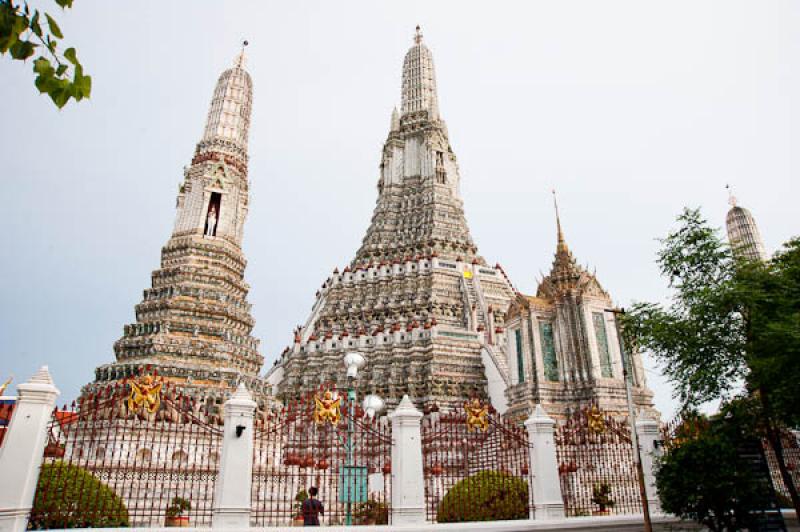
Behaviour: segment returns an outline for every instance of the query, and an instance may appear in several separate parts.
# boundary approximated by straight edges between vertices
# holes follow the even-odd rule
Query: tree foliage
[[[761,422],[748,425],[752,437],[766,437],[774,451],[780,472],[800,517],[800,496],[792,482],[784,460],[779,435],[780,425],[797,426],[800,422],[800,395],[796,392],[800,378],[800,240],[792,240],[770,261],[751,261],[735,254],[701,216],[699,210],[685,209],[678,219],[679,227],[663,239],[657,262],[672,291],[671,304],[637,303],[623,320],[626,340],[651,351],[661,363],[686,408],[718,398],[729,401],[736,391],[743,391],[749,408],[757,409],[757,415],[748,416]],[[697,461],[701,471],[712,476],[719,460],[711,462]],[[749,417],[740,409],[730,409],[732,404],[743,404],[741,399],[728,405],[730,416]],[[710,492],[715,493],[710,484],[703,484]],[[712,440],[704,450],[713,450]]]
[[[438,523],[457,522],[506,520],[525,519],[529,518],[528,487],[527,482],[508,473],[498,471],[488,470],[479,472],[456,483],[447,493],[441,501],[437,510],[437,519]]]
[[[677,218],[681,226],[662,240],[657,260],[660,271],[673,290],[669,307],[652,303],[637,303],[623,319],[626,336],[636,342],[639,346],[652,352],[663,365],[666,375],[675,384],[677,393],[683,404],[689,406],[731,396],[748,372],[745,356],[745,337],[744,320],[732,295],[735,271],[735,261],[730,249],[720,239],[716,230],[710,228],[698,210],[687,209]]]
[[[108,528],[129,526],[129,515],[123,500],[111,489],[83,468],[60,461],[43,464],[39,476],[35,498],[29,525],[33,529],[82,528],[102,527]]]
[[[800,239],[791,240],[768,263],[738,259],[697,210],[686,209],[678,218],[679,228],[663,239],[657,262],[672,291],[672,298],[668,306],[651,303],[637,303],[623,319],[627,338],[653,353],[662,364],[684,405],[691,406],[715,399],[728,399],[744,386],[747,391],[769,395],[770,418],[789,425],[800,425],[800,394],[796,393],[796,383],[800,381],[800,246]]]
[[[766,479],[758,477],[739,452],[739,448],[750,429],[741,426],[740,420],[749,418],[738,413],[716,417],[709,422],[692,424],[695,430],[685,432],[680,442],[668,447],[667,451],[659,460],[656,481],[662,508],[666,512],[702,523],[713,531],[748,529],[755,524],[757,511],[769,507],[768,490],[765,485]]]
[[[61,52],[59,41],[64,38],[58,23],[50,14],[31,7],[27,1],[15,4],[13,0],[0,0],[0,54],[9,54],[12,59],[24,61],[35,55],[38,47],[41,53],[33,62],[33,71],[36,75],[35,86],[42,93],[47,93],[57,107],[61,108],[71,99],[79,101],[90,96],[92,85],[91,76],[85,75],[75,49],[70,47]],[[62,9],[71,8],[74,0],[54,0]]]

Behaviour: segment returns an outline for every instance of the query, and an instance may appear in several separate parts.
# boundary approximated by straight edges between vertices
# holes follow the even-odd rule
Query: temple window
[[[600,361],[601,373],[602,377],[609,378],[613,377],[611,363],[608,340],[604,316],[602,312],[593,312],[592,315],[593,323],[597,342]]]
[[[218,224],[220,219],[221,199],[221,194],[218,192],[212,192],[209,200],[204,229],[204,236],[216,236]]]
[[[545,379],[549,381],[559,381],[558,365],[554,343],[553,327],[551,322],[540,322],[540,335],[544,369]]]

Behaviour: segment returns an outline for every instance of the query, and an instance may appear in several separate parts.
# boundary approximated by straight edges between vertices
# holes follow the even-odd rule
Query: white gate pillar
[[[536,408],[529,419],[524,423],[529,435],[529,445],[531,477],[532,484],[529,488],[530,509],[531,519],[559,519],[564,518],[564,507],[561,490],[554,438],[555,421],[546,414],[541,405],[537,404]]]
[[[425,505],[423,465],[421,438],[421,420],[423,416],[405,394],[398,406],[389,416],[392,424],[391,507],[391,524],[397,525],[426,523]]]
[[[649,510],[651,514],[656,514],[661,512],[659,500],[655,482],[655,460],[660,454],[656,447],[656,443],[659,439],[659,427],[655,420],[644,417],[639,417],[636,422],[636,430],[641,451],[641,462],[644,475],[645,490],[648,500]]]
[[[256,405],[244,384],[240,383],[236,391],[224,405],[224,420],[221,462],[215,488],[214,505],[212,513],[212,528],[246,528],[250,526],[253,453],[254,437],[253,422]]]
[[[0,484],[0,532],[23,532],[27,527],[28,518],[32,507],[45,445],[47,441],[47,430],[59,391],[54,385],[47,366],[43,366],[29,381],[18,385],[18,397],[0,454],[0,470],[2,477]]]

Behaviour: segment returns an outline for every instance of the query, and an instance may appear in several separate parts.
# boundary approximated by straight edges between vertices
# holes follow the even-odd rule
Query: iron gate
[[[209,526],[222,439],[221,416],[209,416],[208,407],[184,395],[154,375],[148,375],[134,380],[118,382],[83,395],[78,403],[53,412],[29,526],[33,529],[128,526],[163,526],[170,520],[194,526]],[[184,506],[179,516],[168,517],[168,508],[177,504]]]
[[[528,433],[524,428],[501,417],[491,406],[472,398],[459,410],[441,414],[435,406],[423,419],[421,430],[427,519],[432,522],[455,522],[502,519],[527,519],[529,515],[529,493],[530,477]]]
[[[301,517],[300,507],[311,486],[317,487],[325,512],[320,521],[323,525],[366,524],[388,524],[391,481],[391,426],[386,417],[370,417],[354,402],[332,388],[322,389],[299,400],[294,400],[256,421],[253,463],[251,522],[253,526],[288,526]]]
[[[617,420],[594,405],[573,412],[564,423],[557,427],[555,435],[556,451],[562,495],[566,516],[573,516],[641,513],[641,502],[635,465],[630,430],[626,421]]]

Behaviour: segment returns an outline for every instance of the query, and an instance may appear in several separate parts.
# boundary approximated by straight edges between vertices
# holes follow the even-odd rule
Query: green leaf
[[[56,72],[56,76],[59,77],[63,75],[66,71],[68,67],[67,65],[63,64],[62,64],[57,67]]]
[[[77,57],[75,48],[71,47],[65,50],[63,56],[68,60],[74,65],[78,65],[79,63]]]
[[[48,22],[49,27],[51,32],[56,38],[63,39],[63,35],[57,23],[49,14],[45,13],[45,16]]]
[[[63,8],[71,8],[74,0],[55,0],[58,5]]]
[[[31,19],[31,20],[29,25],[34,34],[38,36],[38,37],[42,37],[42,30],[41,26],[39,22],[40,15],[37,9]]]
[[[11,46],[10,51],[12,58],[19,60],[24,60],[28,58],[34,54],[35,45],[29,41],[18,41]]]

